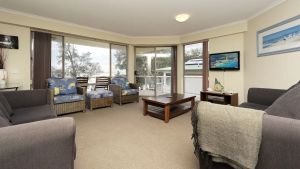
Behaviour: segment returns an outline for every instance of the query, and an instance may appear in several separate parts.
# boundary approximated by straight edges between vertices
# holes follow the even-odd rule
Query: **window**
[[[194,43],[196,44],[192,44],[186,45],[184,47],[184,93],[188,95],[196,95],[199,100],[200,94],[201,89],[202,91],[203,71],[203,43]]]
[[[112,71],[112,76],[126,76],[127,74],[127,62],[128,64],[127,55],[127,47],[122,45],[118,45],[112,44],[111,47],[111,57],[112,65],[111,63]]]
[[[197,43],[195,44],[185,45],[184,52],[185,50],[185,55],[184,60],[185,64],[184,65],[185,75],[195,75],[199,76],[202,75],[203,61],[202,52],[203,54],[203,44],[201,43]]]
[[[63,55],[63,37],[59,36],[53,36],[52,34],[51,45],[51,77],[62,78],[63,76],[63,65],[62,61]]]
[[[65,77],[70,78],[74,78],[84,76],[90,77],[103,76],[110,76],[110,69],[109,64],[110,66],[109,49],[109,44],[107,43],[96,42],[92,41],[65,37],[65,48],[64,65]]]
[[[77,38],[60,36],[52,35],[51,62],[51,76],[59,78],[75,78],[81,76],[86,76],[90,77],[89,82],[94,84],[96,76],[116,76],[118,75],[123,76],[127,76],[127,47],[124,45],[118,45],[102,42]]]

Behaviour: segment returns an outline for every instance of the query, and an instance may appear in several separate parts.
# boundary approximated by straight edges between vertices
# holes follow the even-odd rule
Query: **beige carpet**
[[[142,102],[138,103],[132,103],[121,106],[114,104],[113,108],[106,108],[98,109],[84,113],[79,113],[68,115],[75,118],[77,129],[76,139],[77,147],[77,157],[75,161],[75,168],[78,169],[194,169],[199,168],[197,160],[193,153],[193,146],[191,138],[192,128],[190,121],[190,112],[170,120],[167,124],[161,120],[148,116],[142,116]]]

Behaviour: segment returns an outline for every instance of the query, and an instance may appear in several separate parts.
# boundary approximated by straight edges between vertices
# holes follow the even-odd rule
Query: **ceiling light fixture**
[[[185,14],[180,14],[175,16],[175,20],[179,22],[183,22],[187,21],[190,17],[190,15],[188,14],[183,13]]]

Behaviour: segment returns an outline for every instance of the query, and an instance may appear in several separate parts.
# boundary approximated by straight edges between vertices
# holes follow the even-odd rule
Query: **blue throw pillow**
[[[49,78],[48,80],[48,84],[49,88],[55,91],[55,95],[64,95],[73,94],[77,94],[76,83],[77,83],[76,79],[67,79],[53,78]]]
[[[122,89],[130,89],[129,83],[127,79],[128,78],[122,77],[116,77],[112,79],[111,82],[113,84],[114,84],[118,85],[122,87]]]
[[[77,82],[76,79],[62,79],[62,84],[60,88],[60,94],[66,95],[73,94],[77,94],[76,83]]]

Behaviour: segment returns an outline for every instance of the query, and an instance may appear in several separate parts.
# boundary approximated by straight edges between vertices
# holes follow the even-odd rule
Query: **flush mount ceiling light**
[[[175,20],[179,22],[183,22],[187,21],[190,17],[190,15],[188,14],[183,13],[185,14],[179,14],[175,16]]]

